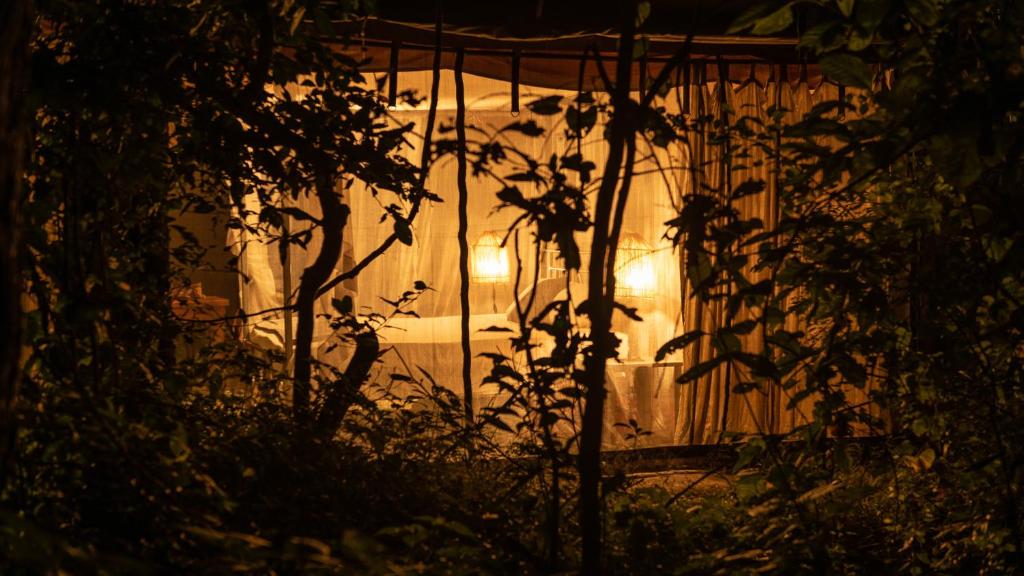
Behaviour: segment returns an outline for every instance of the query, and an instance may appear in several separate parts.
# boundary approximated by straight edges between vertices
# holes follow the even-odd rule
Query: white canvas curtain
[[[737,378],[717,369],[693,385],[679,387],[674,378],[700,358],[687,351],[654,363],[655,352],[668,338],[699,325],[708,330],[724,321],[722,309],[700,305],[687,295],[680,253],[665,236],[665,222],[675,216],[686,195],[702,182],[715,188],[722,183],[721,149],[696,132],[686,144],[657,150],[641,140],[623,230],[634,250],[619,257],[638,265],[622,273],[637,276],[623,289],[622,302],[639,310],[642,323],[617,314],[612,328],[623,342],[619,361],[609,366],[606,448],[625,448],[637,445],[698,444],[720,441],[723,432],[782,432],[803,421],[811,408],[806,401],[789,407],[784,390],[771,390],[740,395],[727,392]],[[449,156],[433,166],[426,186],[445,201],[425,204],[413,225],[413,245],[397,244],[360,274],[357,282],[340,286],[338,294],[324,296],[321,307],[333,296],[352,294],[358,313],[389,312],[383,298],[393,300],[421,280],[431,287],[412,307],[420,317],[396,316],[378,333],[385,351],[373,376],[376,384],[386,386],[394,372],[420,376],[421,369],[446,388],[462,395],[457,224],[456,160]],[[538,260],[531,230],[524,229],[506,245],[507,278],[499,274],[470,281],[472,376],[476,407],[485,406],[498,395],[495,386],[481,384],[492,364],[478,353],[496,351],[512,356],[507,333],[482,331],[491,325],[516,330],[515,298],[516,250],[523,264],[521,294],[539,273],[542,299],[557,298],[565,284],[558,260],[543,246]],[[659,103],[671,113],[722,115],[723,97],[733,115],[754,115],[766,120],[767,108],[777,99],[797,117],[817,102],[837,97],[836,87],[825,84],[813,92],[804,84],[750,82],[739,85],[695,84],[670,91]],[[546,130],[540,139],[505,131],[499,141],[532,154],[539,162],[566,151],[568,143],[563,117],[534,115],[524,105],[518,119],[510,115],[509,83],[466,75],[467,124],[473,141],[514,121],[534,121]],[[235,240],[246,248],[240,252],[242,306],[248,312],[282,305],[280,258],[270,232],[262,236],[244,233]],[[384,206],[398,200],[355,186],[346,195],[352,211],[346,233],[343,269],[367,255],[391,233],[391,226],[380,222]],[[472,247],[495,234],[503,238],[518,213],[498,209],[496,180],[470,175],[468,211],[471,278],[477,272]],[[404,154],[417,165],[428,103],[424,102],[415,109],[394,109],[394,121],[416,125]],[[736,203],[744,217],[757,216],[770,225],[778,214],[773,186]],[[455,109],[453,74],[443,70],[437,118],[438,127],[453,125]],[[583,156],[597,165],[599,174],[608,150],[600,123],[582,145]],[[294,290],[308,258],[315,257],[319,242],[313,241],[306,252],[294,247],[289,253]],[[430,72],[402,72],[399,87],[429,95]],[[249,324],[249,337],[282,330],[283,316],[274,313]],[[523,86],[522,103],[557,93],[570,101],[576,93]],[[749,176],[771,181],[768,164],[751,168],[731,176],[733,186]],[[338,349],[321,345],[321,361],[344,363],[345,353]],[[614,424],[633,421],[650,434],[636,440]],[[317,342],[327,342],[330,328],[321,320],[317,327]],[[578,236],[586,270],[588,237]],[[304,210],[315,212],[314,202],[299,200]],[[573,294],[578,300],[586,296],[581,283]],[[751,336],[745,345],[757,352],[757,342]],[[269,338],[264,344],[279,347],[282,340]],[[708,346],[700,353],[708,359]]]
[[[285,228],[275,226],[259,218],[263,208],[258,194],[252,192],[244,196],[242,210],[236,209],[234,215],[245,227],[229,229],[228,245],[238,257],[241,312],[248,316],[243,324],[244,336],[258,345],[269,348],[284,349],[287,332],[294,331],[298,316],[293,313],[290,318],[278,309],[293,302],[303,270],[314,259],[322,244],[324,231],[307,220],[283,216]],[[358,280],[343,283],[317,300],[315,307],[314,347],[326,348],[332,332],[327,317],[331,309],[331,299],[354,295]],[[268,194],[273,206],[299,209],[317,220],[322,216],[316,199],[306,194],[291,198],[270,190]],[[342,258],[333,272],[337,275],[355,264],[350,230],[343,233]],[[305,245],[291,243],[282,260],[281,239],[286,232],[290,236],[302,238],[308,235]],[[292,328],[285,327],[289,321]]]

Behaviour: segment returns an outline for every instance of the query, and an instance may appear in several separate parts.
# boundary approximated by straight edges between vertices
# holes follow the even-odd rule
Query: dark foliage
[[[419,170],[400,156],[408,128],[389,128],[381,96],[363,84],[358,65],[321,42],[331,20],[355,9],[340,2],[36,2],[26,119],[30,134],[20,214],[19,243],[25,352],[14,427],[16,437],[0,500],[0,565],[5,573],[545,573],[599,560],[608,574],[1020,573],[1024,562],[1022,379],[1024,302],[1024,5],[998,0],[851,0],[760,2],[735,21],[735,30],[769,35],[799,23],[802,4],[818,5],[814,27],[800,30],[802,51],[830,77],[860,91],[786,126],[779,108],[763,126],[739,115],[730,123],[674,116],[623,94],[542,100],[529,105],[537,114],[562,114],[577,139],[608,113],[624,161],[604,170],[576,152],[537,161],[485,137],[465,151],[478,174],[519,163],[497,194],[504,208],[522,214],[512,231],[555,244],[570,269],[585,264],[573,236],[596,229],[584,197],[605,184],[605,203],[629,191],[629,164],[639,142],[663,148],[700,126],[740,165],[745,149],[765,150],[776,163],[781,216],[777,226],[741,218],[731,203],[768,185],[759,181],[693,193],[666,229],[685,256],[691,292],[701,300],[754,311],[754,321],[680,335],[662,347],[667,354],[713,337],[716,354],[686,369],[681,386],[721,364],[750,375],[729,392],[754,394],[769,384],[815,402],[812,422],[783,437],[738,437],[735,462],[722,484],[660,487],[599,475],[600,461],[587,460],[582,498],[575,464],[580,438],[552,435],[555,425],[579,416],[604,362],[615,355],[615,339],[581,330],[575,320],[634,313],[614,301],[614,281],[591,285],[591,301],[575,310],[569,300],[522,310],[513,348],[530,358],[525,368],[495,354],[491,377],[511,398],[472,426],[464,423],[462,403],[421,374],[396,375],[421,393],[403,402],[378,390],[355,393],[342,373],[283,374],[282,359],[234,341],[194,349],[208,327],[174,317],[170,294],[200,261],[200,250],[171,220],[175,212],[242,205],[242,193],[257,190],[336,203],[337,227],[348,217],[333,182],[358,176],[377,193],[415,203],[430,197]],[[369,333],[340,299],[334,327],[353,341]],[[408,242],[413,216],[391,205],[392,241]],[[281,213],[263,191],[261,225],[280,231]],[[311,391],[315,379],[347,404],[338,412]],[[295,411],[283,392],[309,383],[309,403]],[[872,410],[851,403],[844,391],[870,386]],[[419,284],[391,304],[401,310],[429,287]],[[601,222],[598,231],[614,255],[615,222]],[[749,278],[742,265],[752,254],[768,280]],[[580,557],[582,537],[601,544],[599,557]],[[759,334],[762,347],[744,351],[737,334]],[[537,124],[515,123],[503,129],[542,137]],[[530,339],[539,333],[556,343],[542,355]],[[308,79],[306,98],[293,98],[287,88]],[[850,441],[852,430],[870,431],[874,442]],[[516,187],[524,181],[543,191],[528,198]],[[639,2],[639,34],[652,6]],[[456,152],[456,142],[441,141],[436,154]],[[581,531],[578,517],[602,521]],[[307,294],[333,281],[324,277]]]

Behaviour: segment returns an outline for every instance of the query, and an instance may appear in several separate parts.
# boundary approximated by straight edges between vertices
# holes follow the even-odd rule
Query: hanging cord
[[[576,108],[577,112],[576,143],[577,155],[582,158],[581,144],[582,138],[582,99],[584,84],[585,71],[587,60],[587,49],[584,49],[579,64],[577,84],[577,104]]]
[[[366,25],[368,17],[364,16],[360,22],[360,32],[359,36],[360,40],[360,47],[361,53],[365,56],[367,52],[366,37]]]
[[[839,103],[839,119],[845,119],[846,115],[846,86],[839,82],[837,86],[838,90],[838,96],[837,96]]]
[[[520,53],[518,48],[512,50],[511,86],[511,113],[513,117],[518,117],[520,112],[520,82],[519,78],[520,64]]]
[[[402,41],[396,40],[391,45],[389,65],[388,92],[388,108],[395,109],[397,105],[398,75],[399,61],[399,54]]]
[[[756,72],[755,74],[756,67],[755,63],[754,64],[749,65],[749,72],[747,78],[743,80],[740,84],[737,89],[738,92],[743,90],[751,84],[756,84],[760,89],[760,85],[756,77]]]
[[[646,50],[641,56],[638,65],[639,68],[638,73],[638,92],[641,101],[645,100],[648,79],[647,76],[647,53]]]

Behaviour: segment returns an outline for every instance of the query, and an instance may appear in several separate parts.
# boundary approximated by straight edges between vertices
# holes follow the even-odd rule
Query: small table
[[[172,300],[171,304],[172,312],[177,318],[187,321],[201,321],[207,324],[204,334],[209,343],[220,343],[228,340],[229,332],[226,321],[216,321],[225,318],[229,304],[228,299],[216,296],[203,294],[201,282],[185,287],[174,290],[171,295]],[[194,352],[195,345],[187,345],[186,348],[189,353]]]

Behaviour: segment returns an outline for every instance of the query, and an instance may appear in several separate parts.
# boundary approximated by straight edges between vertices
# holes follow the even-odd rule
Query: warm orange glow
[[[502,239],[496,232],[486,232],[472,245],[472,266],[471,277],[474,282],[480,283],[491,284],[508,282],[510,278],[509,260],[506,248],[501,245]]]
[[[621,297],[653,297],[656,286],[656,281],[651,246],[638,236],[634,234],[624,234],[620,239],[616,255],[616,276],[615,295]]]

